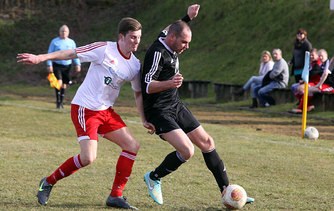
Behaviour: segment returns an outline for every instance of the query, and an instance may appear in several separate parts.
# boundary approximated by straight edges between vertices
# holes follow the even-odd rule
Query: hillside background
[[[195,1],[185,0],[170,0],[166,1],[146,0],[51,0],[47,1],[35,0],[10,0],[0,2],[0,85],[19,83],[39,84],[45,82],[46,72],[45,64],[34,66],[25,66],[16,64],[16,54],[20,52],[42,53],[46,52],[51,39],[58,35],[58,28],[63,24],[67,24],[70,28],[70,37],[76,41],[78,46],[101,40],[116,40],[117,24],[122,17],[130,16],[139,20],[143,26],[143,34],[141,44],[137,53],[138,57],[143,60],[145,51],[161,30],[170,23],[184,16],[188,6],[193,3],[199,3],[201,7],[199,16],[191,23],[193,38],[190,44],[190,49],[180,56],[181,62],[181,71],[187,80],[209,80],[213,82],[239,84],[243,83],[252,75],[257,74],[261,50],[282,49],[284,59],[290,61],[296,30],[301,27],[306,29],[313,47],[326,49],[331,57],[334,51],[334,14],[329,9],[329,0],[199,0]],[[85,64],[81,80],[87,67]],[[289,82],[294,82],[292,77]]]

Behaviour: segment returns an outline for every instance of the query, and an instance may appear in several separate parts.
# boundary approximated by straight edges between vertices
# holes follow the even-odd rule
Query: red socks
[[[132,171],[132,169],[136,156],[136,154],[128,151],[123,150],[120,155],[116,166],[116,171],[114,181],[110,195],[113,197],[118,197],[122,196],[122,193],[129,178]]]
[[[47,182],[52,185],[56,184],[56,182],[74,173],[79,169],[83,167],[80,160],[80,156],[79,154],[77,155],[72,157],[67,160],[61,165],[49,176],[46,179]]]
[[[116,171],[114,181],[110,195],[113,197],[120,197],[131,174],[133,165],[136,157],[136,153],[134,153],[123,150],[120,155],[116,167]],[[62,164],[49,176],[46,179],[47,182],[52,185],[56,184],[58,181],[76,172],[80,168],[84,167],[81,163],[79,154],[73,157],[72,157],[67,160]]]

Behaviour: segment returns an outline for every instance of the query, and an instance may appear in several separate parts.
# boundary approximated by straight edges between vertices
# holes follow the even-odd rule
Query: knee
[[[140,148],[140,146],[139,142],[134,139],[131,139],[131,141],[128,141],[125,145],[121,146],[122,150],[124,150],[135,153],[139,153],[138,152]]]
[[[204,150],[201,150],[206,152],[209,151],[210,151],[215,148],[215,144],[213,138],[210,136],[209,135],[204,143]]]
[[[89,165],[95,161],[96,159],[96,155],[90,154],[91,155],[80,154],[80,158],[81,164],[84,166],[82,167]]]
[[[208,135],[208,136],[201,141],[199,147],[200,148],[202,152],[206,152],[210,151],[215,148],[215,146],[214,141],[212,137]]]
[[[132,146],[132,150],[131,148],[132,152],[138,153],[137,152],[139,151],[140,147],[140,146],[139,142],[135,141],[134,142]]]
[[[266,95],[265,90],[261,89],[258,90],[258,95],[261,96],[265,95],[265,93]]]
[[[182,150],[182,152],[179,152],[183,159],[187,161],[188,160],[194,155],[194,146],[192,145]]]

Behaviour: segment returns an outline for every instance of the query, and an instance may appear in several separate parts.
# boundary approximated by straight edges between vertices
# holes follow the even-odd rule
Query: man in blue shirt
[[[80,72],[81,68],[80,62],[78,58],[71,60],[53,60],[55,61],[47,60],[47,69],[49,73],[54,73],[57,79],[60,86],[60,90],[55,89],[56,95],[56,106],[58,109],[63,108],[63,101],[65,93],[65,89],[66,89],[68,84],[71,84],[70,73],[72,62],[74,63],[76,72]],[[59,37],[54,38],[51,42],[49,46],[48,53],[63,50],[72,49],[76,49],[76,44],[73,40],[69,38],[69,29],[67,25],[62,25],[59,30]]]

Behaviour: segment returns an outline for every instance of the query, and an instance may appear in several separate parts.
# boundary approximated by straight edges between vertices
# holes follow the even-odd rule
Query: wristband
[[[184,16],[181,20],[187,23],[191,21],[191,20],[188,14],[185,16]]]

